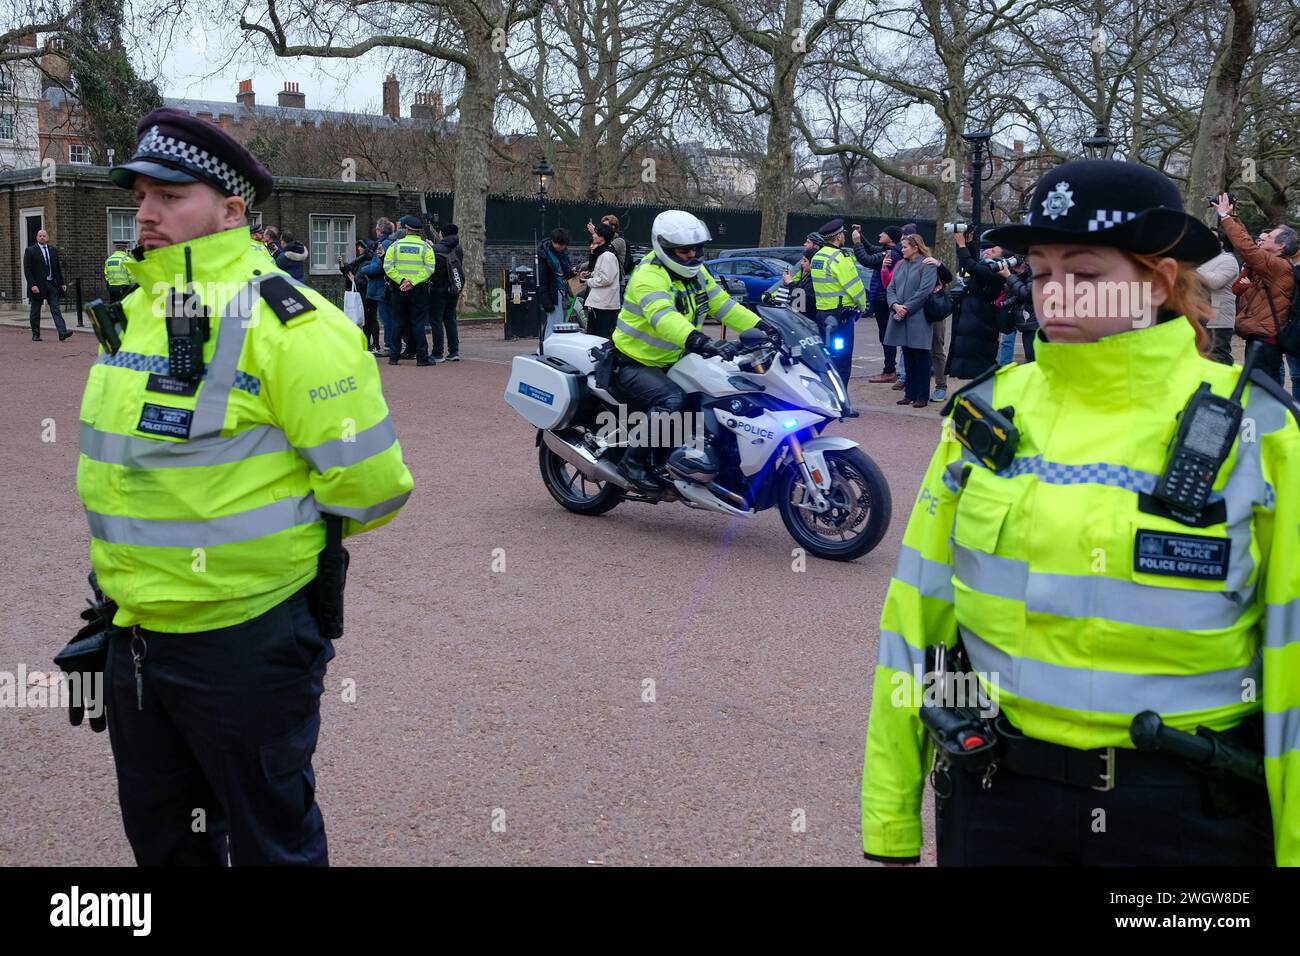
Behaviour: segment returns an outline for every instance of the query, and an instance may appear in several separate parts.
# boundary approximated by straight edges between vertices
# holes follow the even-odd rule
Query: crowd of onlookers
[[[352,259],[337,255],[336,264],[345,281],[345,307],[350,293],[358,298],[359,313],[353,317],[362,326],[370,352],[394,360],[424,356],[423,364],[460,360],[457,308],[464,282],[463,257],[457,224],[434,225],[416,216],[406,216],[397,224],[385,217],[375,221],[373,239],[357,239]],[[405,325],[399,324],[396,306],[405,306],[410,288],[396,281],[385,267],[385,257],[392,244],[413,235],[432,249],[434,266],[429,274],[418,276],[419,295],[413,298],[417,307]],[[289,230],[282,231],[273,226],[250,226],[254,240],[264,243],[276,266],[302,282],[309,251]]]
[[[610,213],[598,223],[589,220],[587,228],[590,237],[587,261],[576,270],[569,255],[571,237],[567,229],[557,228],[537,245],[537,293],[547,335],[556,324],[568,321],[585,325],[588,334],[612,337],[628,276],[634,267],[631,247],[620,233],[620,220]]]

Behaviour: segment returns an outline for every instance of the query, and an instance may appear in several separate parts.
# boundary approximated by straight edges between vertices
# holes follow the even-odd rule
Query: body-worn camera
[[[1014,457],[1019,438],[1018,431],[1013,424],[1014,408],[993,409],[987,402],[975,395],[959,394],[955,399],[952,415],[953,431],[956,439],[992,471],[1000,471],[1010,465]]]
[[[111,355],[116,354],[120,349],[122,336],[125,331],[127,322],[124,310],[120,302],[106,303],[102,298],[96,298],[88,304],[87,309],[90,314],[92,327],[97,339],[106,352]]]

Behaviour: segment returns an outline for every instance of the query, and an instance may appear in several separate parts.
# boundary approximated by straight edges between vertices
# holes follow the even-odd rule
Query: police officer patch
[[[141,432],[188,440],[192,424],[193,412],[187,409],[145,403],[137,429]]]
[[[1134,570],[1142,573],[1207,580],[1227,580],[1229,558],[1228,539],[1141,529],[1136,534],[1134,549]]]

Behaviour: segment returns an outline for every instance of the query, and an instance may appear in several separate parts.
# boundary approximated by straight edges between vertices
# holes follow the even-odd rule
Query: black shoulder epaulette
[[[1297,425],[1300,426],[1300,403],[1282,386],[1262,369],[1257,368],[1251,371],[1250,382],[1261,387],[1282,404],[1291,414]]]
[[[273,275],[262,281],[260,285],[261,297],[281,321],[282,325],[315,310],[315,305],[284,276]]]
[[[951,412],[957,397],[973,389],[998,373],[1000,367],[995,364],[963,386],[952,393],[940,413],[942,417],[947,417]]]

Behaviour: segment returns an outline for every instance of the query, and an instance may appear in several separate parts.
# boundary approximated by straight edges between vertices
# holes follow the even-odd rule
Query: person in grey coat
[[[1233,365],[1232,344],[1236,315],[1236,299],[1231,289],[1241,270],[1240,264],[1232,252],[1232,246],[1223,230],[1219,228],[1218,233],[1223,250],[1218,256],[1200,265],[1197,271],[1209,295],[1215,315],[1207,325],[1212,347],[1211,359],[1229,365]]]
[[[922,261],[931,254],[920,235],[912,234],[902,237],[901,247],[903,261],[895,267],[887,293],[889,324],[885,331],[884,344],[902,347],[906,381],[904,396],[897,404],[924,408],[928,404],[930,389],[932,330],[924,314],[924,305],[938,283],[938,269]]]

